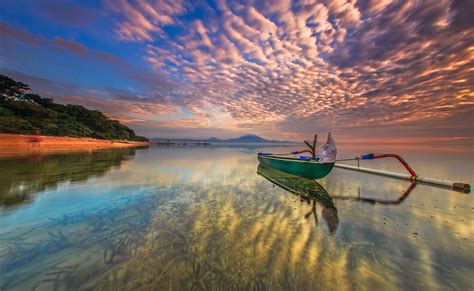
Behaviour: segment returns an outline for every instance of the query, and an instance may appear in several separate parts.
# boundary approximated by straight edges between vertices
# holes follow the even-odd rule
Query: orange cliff
[[[88,138],[80,138],[33,135],[5,134],[0,134],[0,157],[24,155],[43,153],[68,152],[77,151],[86,151],[102,149],[133,147],[148,147],[150,142],[144,142],[121,140],[104,140]]]

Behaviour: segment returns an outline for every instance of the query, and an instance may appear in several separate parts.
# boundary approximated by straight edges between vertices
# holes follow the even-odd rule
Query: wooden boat
[[[322,163],[318,161],[311,159],[301,159],[285,157],[278,156],[271,154],[262,153],[258,153],[258,159],[259,163],[276,169],[284,172],[290,174],[310,179],[319,179],[324,177],[329,174],[334,167],[335,163]]]
[[[309,150],[305,150],[297,151],[285,154],[275,154],[258,152],[258,159],[259,163],[276,169],[290,174],[310,179],[319,179],[325,177],[333,168],[335,164],[337,151],[334,140],[329,132],[327,142],[321,148],[321,152],[319,156],[316,155],[316,149],[317,135],[315,135],[312,144],[308,141],[303,141],[309,148]],[[301,156],[297,158],[284,157],[284,155],[291,155],[300,154],[303,153],[310,153],[312,156]]]

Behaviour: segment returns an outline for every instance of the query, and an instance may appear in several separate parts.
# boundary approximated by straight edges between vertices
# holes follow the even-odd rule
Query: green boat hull
[[[334,166],[334,163],[320,163],[316,161],[306,160],[302,160],[298,159],[281,157],[270,155],[260,155],[259,153],[258,157],[259,163],[290,174],[310,179],[320,179],[324,177],[330,173]]]

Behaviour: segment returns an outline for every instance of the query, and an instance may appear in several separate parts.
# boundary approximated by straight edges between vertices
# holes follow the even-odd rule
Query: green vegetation
[[[115,120],[110,119],[100,112],[96,110],[90,110],[82,106],[76,105],[63,105],[55,103],[52,98],[44,98],[36,94],[28,93],[29,89],[28,85],[14,80],[0,73],[0,133],[27,134],[32,134],[56,136],[83,137],[112,140],[148,141],[145,137],[137,136],[133,130]]]

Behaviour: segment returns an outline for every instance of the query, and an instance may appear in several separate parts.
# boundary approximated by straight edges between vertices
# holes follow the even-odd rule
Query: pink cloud
[[[25,30],[20,29],[12,26],[4,22],[0,22],[0,32],[3,38],[5,38],[16,39],[29,44],[34,45],[43,45],[46,41],[47,40],[43,37],[34,35]]]
[[[449,27],[437,34],[430,35],[430,46],[425,46],[423,42],[411,41],[412,37],[425,38],[415,30],[400,35],[406,43],[396,51],[382,48],[377,53],[386,55],[377,59],[376,55],[353,66],[342,67],[338,63],[345,60],[343,47],[349,49],[354,40],[350,38],[360,33],[361,37],[359,41],[370,45],[359,48],[362,53],[371,53],[370,43],[381,37],[397,36],[397,32],[387,32],[386,28],[397,27],[395,23],[388,27],[377,26],[379,21],[393,21],[399,23],[397,30],[412,29],[424,22],[421,8],[407,3],[401,5],[400,11],[395,10],[382,14],[391,2],[369,3],[364,13],[374,13],[374,17],[363,20],[358,6],[352,1],[329,1],[327,5],[307,2],[299,6],[292,6],[285,2],[269,3],[262,11],[250,6],[229,5],[223,0],[217,3],[223,15],[221,20],[222,28],[210,38],[195,38],[191,35],[181,38],[187,41],[167,51],[177,64],[196,92],[206,92],[201,100],[230,114],[244,126],[261,123],[284,124],[294,119],[311,120],[320,124],[322,119],[328,119],[323,128],[341,130],[374,124],[392,126],[434,120],[446,120],[470,109],[467,98],[467,92],[472,92],[472,85],[467,82],[467,47],[457,49],[457,54],[449,55],[439,65],[439,69],[428,74],[423,67],[418,66],[420,59],[402,65],[412,54],[428,63],[446,43],[459,43],[460,36],[452,35]],[[448,3],[443,2],[434,10],[423,13],[439,13],[439,19],[445,19],[449,9]],[[419,13],[419,19],[413,18],[413,23],[400,24],[409,12]],[[199,33],[210,30],[204,22],[199,22]],[[200,50],[199,43],[207,48],[212,41],[212,50]],[[196,60],[192,63],[183,62],[185,55]],[[348,36],[347,28],[359,27]],[[279,19],[281,25],[277,26],[271,19]],[[194,48],[192,52],[187,51],[187,44]],[[455,92],[458,99],[448,98]],[[334,17],[334,23],[329,22],[329,16]],[[247,61],[250,57],[258,62]],[[440,88],[435,93],[432,88]]]
[[[56,36],[53,40],[54,44],[60,48],[61,48],[70,52],[77,55],[85,55],[88,51],[86,47],[80,43],[71,40],[67,40],[57,37]]]
[[[180,1],[160,0],[151,2],[151,1],[138,0],[134,1],[120,0],[116,1],[107,1],[107,6],[121,15],[124,20],[118,24],[116,32],[119,38],[123,40],[136,41],[152,41],[155,35],[159,35],[163,32],[161,27],[175,23],[175,19],[172,17],[182,14],[186,9],[186,5]]]
[[[108,90],[113,102],[128,102],[133,114],[146,114],[147,118],[126,115],[116,117],[155,122],[150,127],[171,129],[173,119],[177,128],[199,127],[216,129],[216,112],[229,119],[221,123],[221,128],[264,130],[270,128],[273,133],[289,136],[303,135],[316,130],[333,130],[339,133],[357,132],[368,136],[375,125],[380,136],[389,131],[394,135],[400,134],[394,128],[403,129],[406,135],[417,136],[443,135],[468,136],[474,131],[472,118],[474,84],[472,80],[472,65],[474,30],[462,4],[445,0],[430,3],[421,1],[357,1],[339,0],[317,1],[259,1],[244,3],[220,0],[212,7],[193,1],[171,1],[121,0],[106,2],[118,41],[132,41],[154,72],[150,75],[145,67],[138,68],[104,52],[94,51],[71,39],[54,39],[51,45],[76,55],[115,64],[127,77],[147,86],[150,91]],[[48,39],[40,37],[3,25],[1,29],[7,37],[37,46],[52,42]],[[166,120],[151,116],[155,111],[158,115],[175,114]]]

